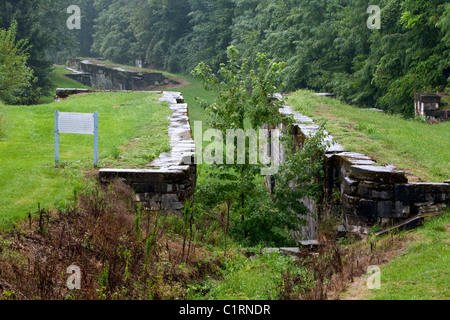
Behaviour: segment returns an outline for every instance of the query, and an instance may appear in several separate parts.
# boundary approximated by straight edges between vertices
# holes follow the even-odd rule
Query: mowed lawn
[[[317,96],[311,91],[301,90],[294,93],[288,97],[288,104],[298,111],[313,118],[316,122],[323,118],[328,120],[326,127],[327,131],[336,138],[339,143],[345,146],[347,150],[367,154],[382,164],[394,164],[398,169],[403,170],[419,177],[424,181],[431,182],[440,182],[450,179],[450,122],[431,125],[415,119],[405,119],[397,115],[393,115],[352,107],[336,99]]]
[[[60,134],[60,164],[55,168],[55,151],[54,114],[56,109],[62,112],[99,113],[99,167],[144,167],[161,153],[171,150],[167,133],[169,122],[168,118],[172,112],[165,103],[158,103],[159,94],[141,93],[92,93],[72,96],[63,101],[31,106],[8,106],[0,104],[0,228],[10,227],[14,222],[27,216],[28,211],[35,212],[39,203],[41,208],[54,208],[73,196],[74,190],[84,184],[83,177],[85,172],[93,169],[93,135]]]

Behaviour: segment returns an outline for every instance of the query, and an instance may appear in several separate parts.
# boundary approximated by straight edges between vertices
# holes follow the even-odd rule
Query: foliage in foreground
[[[28,50],[27,41],[23,39],[21,40],[16,40],[17,34],[17,22],[14,22],[8,30],[2,29],[0,27],[0,100],[10,104],[17,102],[19,98],[17,96],[23,88],[29,85],[33,79],[33,72],[26,64],[29,57]]]
[[[322,128],[316,136],[307,138],[303,146],[294,147],[290,133],[292,118],[283,116],[279,111],[283,104],[280,100],[274,99],[274,95],[282,88],[281,75],[284,67],[284,63],[276,63],[267,58],[266,54],[258,53],[255,58],[256,64],[253,69],[247,59],[240,60],[238,51],[233,47],[227,49],[228,63],[222,65],[217,75],[210,67],[201,62],[192,73],[201,79],[206,89],[217,92],[217,100],[213,103],[202,102],[208,123],[222,137],[227,136],[226,147],[221,150],[224,141],[218,137],[203,150],[203,156],[212,166],[213,170],[208,170],[209,176],[204,186],[198,185],[199,202],[211,211],[222,205],[226,206],[226,222],[233,237],[242,244],[254,246],[262,243],[274,246],[288,245],[294,243],[290,232],[297,229],[302,222],[301,216],[307,214],[309,210],[298,200],[307,197],[318,199],[320,192],[319,184],[324,152],[326,147]],[[267,169],[260,153],[262,148],[262,139],[247,137],[245,132],[258,132],[264,124],[274,128],[282,124],[287,124],[285,144],[287,160],[281,164],[279,153],[272,151],[270,165],[276,167],[277,171],[264,174]],[[278,177],[277,188],[272,196],[262,185],[268,174]],[[229,133],[235,133],[238,138],[228,139]],[[277,134],[272,132],[272,139],[267,139],[270,145]],[[292,184],[296,184],[296,188],[292,188]]]
[[[1,235],[0,268],[0,291],[4,299],[41,299],[45,300],[76,299],[121,299],[175,299],[183,297],[190,282],[201,279],[205,274],[214,274],[220,266],[220,255],[216,258],[202,246],[194,244],[188,249],[179,236],[169,233],[157,214],[143,213],[133,200],[133,191],[123,183],[116,181],[107,186],[88,181],[85,188],[76,195],[77,200],[68,204],[58,212],[51,212],[40,209],[14,231]],[[68,290],[66,284],[71,274],[66,269],[73,265],[80,267],[81,273],[81,290]]]

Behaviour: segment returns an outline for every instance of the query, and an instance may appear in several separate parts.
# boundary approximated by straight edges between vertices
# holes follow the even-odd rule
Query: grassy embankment
[[[335,137],[337,141],[345,146],[350,151],[359,152],[369,155],[382,164],[395,164],[397,168],[415,175],[428,182],[441,182],[450,178],[450,122],[432,125],[416,120],[407,120],[397,115],[391,115],[352,107],[335,99],[316,96],[311,91],[301,90],[289,96],[288,103],[299,112],[312,117],[317,120],[325,117],[328,121],[326,128],[328,132]]]
[[[397,257],[386,266],[382,268],[382,283],[381,290],[374,291],[366,298],[381,300],[432,300],[437,299],[442,300],[446,300],[450,299],[450,212],[436,219],[431,220],[425,223],[424,227],[418,229],[411,233],[411,236],[417,239],[410,244],[405,252]]]
[[[164,105],[157,102],[159,95],[143,93],[95,93],[86,95],[77,95],[63,101],[31,106],[7,106],[0,103],[1,129],[2,135],[0,142],[0,228],[10,227],[16,220],[26,218],[28,211],[34,212],[38,206],[49,208],[58,206],[73,195],[74,190],[82,184],[83,173],[93,168],[93,136],[62,134],[60,138],[60,164],[55,168],[54,159],[54,111],[90,113],[99,112],[99,167],[111,166],[120,167],[143,167],[164,151],[170,150],[169,140],[166,133],[169,124],[168,117],[172,111]],[[57,87],[73,87],[77,84],[61,76],[61,67],[55,73]]]
[[[379,266],[381,270],[381,289],[368,290],[366,284],[369,275],[363,276],[348,284],[348,289],[341,295],[341,299],[362,300],[448,300],[450,296],[450,209],[446,214],[427,220],[423,226],[417,229],[399,233],[392,237],[401,238],[400,254],[395,255],[390,261]],[[378,244],[391,235],[376,239]],[[382,246],[375,244],[376,250],[385,250]]]

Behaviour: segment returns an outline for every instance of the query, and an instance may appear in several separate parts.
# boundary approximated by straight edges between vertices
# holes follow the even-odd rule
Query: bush
[[[25,65],[28,59],[27,46],[27,40],[22,40],[16,41],[17,22],[14,22],[8,30],[0,29],[0,99],[6,103],[11,104],[18,102],[18,94],[24,89],[29,86],[33,78],[32,70]]]

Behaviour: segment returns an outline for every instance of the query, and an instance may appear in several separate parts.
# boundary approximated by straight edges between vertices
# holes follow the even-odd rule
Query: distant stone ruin
[[[70,70],[76,73],[68,73],[63,75],[83,84],[97,89],[116,90],[125,90],[140,91],[153,90],[159,87],[172,84],[173,85],[180,83],[166,77],[162,73],[148,72],[143,72],[128,70],[116,67],[111,67],[101,64],[97,64],[87,60],[75,60],[78,66],[78,70],[72,69]]]
[[[415,93],[415,113],[416,117],[424,118],[429,121],[433,123],[443,122],[448,121],[450,114],[450,109],[447,103],[441,102],[442,96],[447,96],[447,94],[425,93]]]

